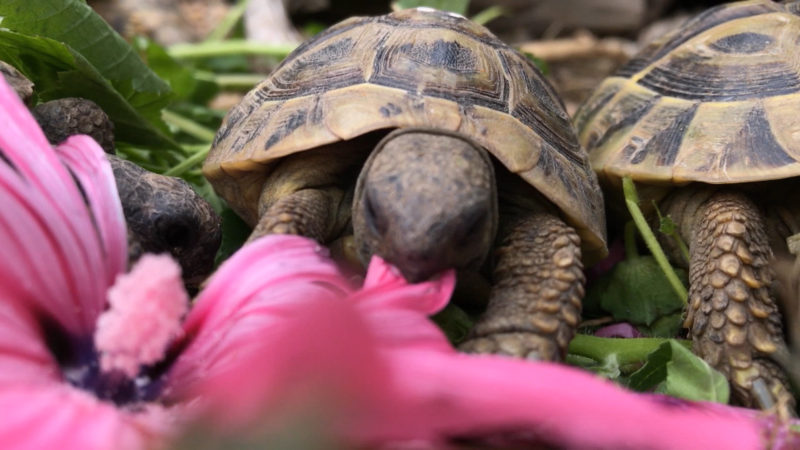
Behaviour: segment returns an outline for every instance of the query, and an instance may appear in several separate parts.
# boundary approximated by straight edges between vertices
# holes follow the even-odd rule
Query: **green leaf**
[[[454,304],[450,303],[441,311],[431,318],[442,330],[447,336],[450,342],[454,344],[458,344],[465,339],[469,331],[472,327],[473,323],[468,314],[462,309]]]
[[[524,52],[525,57],[531,61],[540,71],[546,77],[549,73],[549,67],[546,61],[536,56],[529,52]]]
[[[639,370],[630,375],[627,386],[634,390],[643,392],[652,390],[667,379],[667,365],[672,355],[672,341],[667,341],[662,344],[655,350],[647,356],[645,363]]]
[[[614,355],[621,367],[644,362],[647,356],[668,340],[657,338],[608,338],[581,334],[577,334],[569,343],[568,353],[590,358],[596,361],[603,361]]]
[[[437,9],[443,11],[449,11],[465,16],[469,5],[469,0],[398,0],[391,3],[392,9],[397,10],[407,9],[419,7],[428,7]]]
[[[663,316],[654,321],[650,326],[640,325],[636,327],[645,335],[651,337],[671,338],[677,336],[681,329],[683,324],[683,311]]]
[[[676,340],[669,340],[648,356],[646,363],[629,377],[628,386],[634,390],[643,391],[650,391],[654,390],[677,397],[699,401],[713,401],[727,404],[729,397],[729,384],[723,375],[712,368],[704,361]]]
[[[145,93],[168,94],[169,90],[168,86],[140,60],[131,46],[82,0],[3,0],[0,4],[0,14],[3,18],[2,27],[24,34],[47,37],[68,45],[93,65],[101,74],[115,85],[129,85],[132,93]]]
[[[667,376],[663,391],[666,394],[691,400],[702,401],[710,401],[722,403],[727,403],[729,398],[729,386],[725,377],[700,358],[684,347],[676,343],[671,343],[672,353],[672,358],[667,364]]]
[[[616,354],[611,354],[607,357],[599,361],[580,355],[568,354],[566,358],[566,362],[571,365],[585,369],[594,373],[597,375],[610,380],[615,380],[619,378],[621,374],[620,364],[618,362]]]
[[[599,297],[599,302],[602,308],[611,313],[616,320],[627,321],[637,325],[651,325],[660,317],[681,310],[683,306],[683,301],[674,291],[659,265],[652,256],[642,256],[628,259],[617,264],[610,273],[608,281],[598,286],[591,294]],[[685,271],[677,270],[682,279],[686,279]]]
[[[681,298],[685,305],[688,298],[686,283],[682,283],[678,276],[670,265],[666,256],[663,250],[659,244],[640,208],[638,196],[634,181],[629,176],[625,176],[622,180],[625,202],[638,231],[642,237],[651,253],[656,260],[675,291]]]
[[[246,240],[251,231],[250,227],[234,212],[229,207],[224,206],[220,214],[222,221],[222,241],[214,262],[217,266],[223,262],[240,248]],[[203,189],[198,189],[202,196],[205,193]]]
[[[0,29],[0,59],[14,66],[35,83],[36,96],[43,101],[67,97],[81,97],[94,101],[106,112],[114,123],[116,140],[156,148],[180,148],[166,133],[160,118],[161,110],[169,101],[169,96],[159,92],[137,92],[132,89],[132,80],[121,82],[116,87],[80,54],[66,44],[44,37],[30,36],[11,31]]]
[[[185,65],[179,63],[169,55],[163,47],[151,40],[141,36],[134,39],[133,44],[138,51],[143,60],[159,77],[166,81],[177,99],[185,99],[189,98],[197,86],[197,82],[192,71]]]

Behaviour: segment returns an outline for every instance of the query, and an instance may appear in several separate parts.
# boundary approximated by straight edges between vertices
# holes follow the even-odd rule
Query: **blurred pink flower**
[[[111,171],[100,149],[89,137],[73,137],[53,150],[23,105],[4,82],[0,82],[0,229],[0,412],[0,442],[4,448],[120,449],[165,446],[188,422],[199,420],[217,433],[246,433],[253,427],[280,426],[287,412],[309,407],[322,412],[327,432],[352,446],[402,445],[439,448],[455,439],[474,439],[493,445],[542,443],[575,448],[757,448],[789,442],[785,425],[751,411],[630,393],[582,371],[555,365],[456,353],[427,316],[444,307],[454,287],[452,271],[433,281],[410,286],[378,257],[371,263],[363,288],[357,289],[311,240],[277,235],[261,239],[241,250],[218,270],[184,318],[188,306],[174,262],[165,257],[148,256],[125,275],[126,244],[124,224]]]
[[[257,341],[268,340],[270,331],[258,327],[291,318],[275,315],[265,318],[258,303],[264,296],[325,298],[351,291],[351,285],[312,243],[300,238],[267,238],[235,260],[224,275],[213,279],[192,312],[187,315],[188,299],[180,280],[179,266],[167,256],[144,255],[130,273],[124,274],[127,256],[125,224],[111,169],[100,147],[87,136],[75,136],[53,149],[28,111],[0,75],[0,225],[0,365],[0,447],[5,448],[123,449],[159,446],[193,415],[192,397],[178,395],[179,389],[216,370]],[[259,257],[263,264],[250,266]],[[271,306],[270,315],[281,307]]]

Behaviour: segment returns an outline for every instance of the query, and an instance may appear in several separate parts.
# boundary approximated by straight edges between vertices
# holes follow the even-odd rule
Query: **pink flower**
[[[9,86],[0,84],[0,217],[0,412],[0,442],[4,448],[124,449],[164,446],[188,424],[199,419],[211,435],[234,435],[279,427],[296,411],[312,411],[325,418],[319,427],[351,446],[401,445],[439,447],[458,437],[497,445],[543,443],[579,448],[760,448],[774,442],[791,444],[784,425],[749,411],[631,393],[578,370],[556,365],[456,353],[439,330],[426,317],[444,307],[455,284],[452,271],[434,281],[410,286],[378,257],[372,262],[362,289],[356,289],[314,242],[298,237],[266,237],[244,248],[218,270],[189,311],[175,263],[167,257],[147,256],[125,275],[125,228],[110,169],[97,144],[85,137],[73,137],[53,150]]]
[[[203,394],[206,402],[205,418],[221,435],[253,425],[262,435],[266,430],[276,432],[285,425],[287,412],[329,411],[322,422],[327,433],[368,448],[382,445],[418,448],[441,448],[460,438],[503,448],[544,444],[567,448],[699,448],[753,449],[764,448],[795,448],[800,442],[796,434],[789,433],[788,424],[764,413],[709,403],[695,403],[664,396],[632,393],[581,370],[548,363],[533,363],[496,356],[477,356],[457,353],[427,316],[445,306],[454,281],[451,273],[434,283],[411,285],[379,258],[373,258],[362,290],[353,293],[341,292],[339,302],[304,296],[302,306],[275,295],[261,305],[272,303],[283,320],[272,325],[270,339],[251,342],[254,347],[224,368],[197,377],[198,382],[185,388]],[[238,268],[231,262],[218,276]],[[241,252],[256,256],[258,250],[246,248]]]
[[[227,365],[255,342],[269,338],[270,331],[259,328],[284,319],[259,312],[264,296],[286,297],[288,293],[322,299],[351,289],[349,284],[311,242],[297,238],[264,240],[230,264],[225,276],[212,280],[194,310],[187,315],[188,298],[181,284],[178,265],[167,256],[145,255],[129,274],[123,274],[127,257],[125,225],[111,169],[99,146],[87,136],[74,136],[56,148],[50,146],[32,116],[0,76],[0,226],[0,366],[0,445],[4,448],[46,448],[105,449],[144,448],[162,443],[198,410],[189,404],[196,399],[177,392]],[[257,258],[264,260],[263,265],[247,266]],[[281,308],[272,305],[271,314]]]

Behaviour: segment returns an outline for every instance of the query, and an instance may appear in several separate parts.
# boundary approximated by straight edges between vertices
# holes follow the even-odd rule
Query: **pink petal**
[[[532,363],[503,357],[398,351],[388,358],[400,401],[408,401],[406,415],[391,426],[381,425],[369,428],[377,441],[419,439],[437,441],[444,437],[469,436],[522,432],[539,441],[565,448],[696,448],[757,449],[763,446],[763,424],[737,409],[724,406],[665,401],[658,397],[632,393],[587,373],[568,367],[545,363]]]
[[[268,342],[281,326],[292,321],[295,314],[308,302],[316,302],[320,299],[342,298],[352,290],[349,281],[345,279],[321,247],[312,240],[295,236],[267,236],[244,247],[219,268],[197,299],[184,324],[185,339],[175,346],[183,349],[170,371],[169,383],[176,387],[175,392],[193,389],[192,384],[221,370],[227,370],[231,357],[260,342]]]
[[[52,381],[60,379],[60,373],[57,362],[53,358],[45,344],[45,340],[38,323],[27,308],[17,302],[5,301],[0,297],[0,386],[21,381],[30,382]]]
[[[349,301],[353,302],[361,312],[363,317],[371,327],[381,349],[394,348],[423,348],[448,352],[454,351],[443,332],[427,316],[436,313],[447,305],[455,285],[455,272],[451,269],[435,280],[414,284],[408,284],[395,268],[377,256],[373,256],[369,266],[363,289],[350,296]]]
[[[3,418],[0,422],[0,438],[3,448],[23,450],[52,449],[73,450],[143,449],[152,448],[169,434],[174,421],[169,411],[157,406],[148,406],[134,413],[120,410],[109,403],[98,401],[88,393],[55,383],[37,383],[12,386],[0,386],[0,411],[4,411]]]
[[[55,148],[60,159],[78,181],[82,192],[91,211],[91,216],[95,224],[104,253],[106,281],[107,287],[112,284],[116,275],[125,271],[127,264],[127,240],[125,219],[112,169],[100,147],[92,138],[82,135],[72,136]]]
[[[361,415],[381,411],[379,405],[386,401],[384,382],[388,375],[370,339],[370,332],[353,307],[342,299],[314,296],[295,304],[289,318],[276,322],[262,332],[263,340],[252,340],[242,347],[231,348],[225,364],[203,373],[203,377],[194,385],[189,397],[199,397],[204,406],[205,418],[219,430],[231,430],[263,421],[279,421],[283,415],[306,411],[316,411],[329,426],[344,429],[358,425],[365,420]]]
[[[5,80],[0,80],[0,121],[3,125],[0,135],[0,206],[3,212],[0,222],[0,245],[4,250],[4,257],[0,262],[0,294],[10,300],[29,302],[30,306],[57,320],[69,331],[75,333],[88,333],[104,303],[104,292],[119,265],[119,243],[105,245],[101,238],[125,235],[98,230],[108,230],[113,220],[104,217],[94,218],[73,178],[47,142],[35,121]],[[114,199],[108,199],[110,189],[114,189],[109,167],[99,146],[89,139],[76,139],[66,145],[63,150],[76,147],[88,164],[72,164],[77,179],[90,182],[81,189],[88,193],[88,201],[104,199],[112,203],[111,208],[119,208]],[[107,206],[99,203],[91,207],[101,210]],[[98,173],[91,173],[90,167],[101,168]],[[95,195],[96,190],[106,195]]]

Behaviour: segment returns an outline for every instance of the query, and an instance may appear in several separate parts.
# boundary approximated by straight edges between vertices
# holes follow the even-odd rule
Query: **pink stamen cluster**
[[[190,301],[181,283],[180,268],[170,256],[145,254],[137,263],[131,272],[117,276],[115,284],[108,290],[109,309],[99,316],[94,337],[95,345],[101,356],[100,363],[102,372],[120,371],[130,378],[136,376],[141,366],[155,363],[161,360],[169,343],[181,334],[181,319],[186,313]]]

